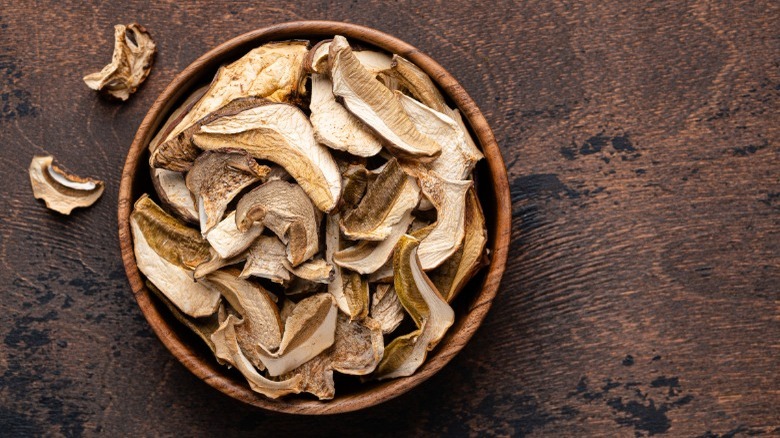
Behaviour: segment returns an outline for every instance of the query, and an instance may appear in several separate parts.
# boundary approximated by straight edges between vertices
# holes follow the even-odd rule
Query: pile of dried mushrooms
[[[322,400],[335,397],[333,371],[370,380],[409,376],[418,369],[455,320],[450,303],[487,259],[485,220],[473,185],[472,170],[482,157],[456,109],[451,109],[429,77],[414,64],[396,55],[352,48],[342,36],[310,46],[308,41],[271,42],[255,49],[236,61],[220,68],[211,84],[195,91],[174,111],[149,144],[151,173],[157,201],[145,194],[136,203],[130,220],[137,263],[149,286],[180,320],[200,337],[221,363],[239,370],[254,391],[271,398],[307,391]]]

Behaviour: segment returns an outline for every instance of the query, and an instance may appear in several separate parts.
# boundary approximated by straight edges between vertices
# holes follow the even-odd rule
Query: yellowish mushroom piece
[[[260,222],[254,222],[245,232],[237,229],[235,217],[235,211],[228,214],[223,220],[206,234],[206,238],[211,246],[217,253],[220,257],[225,259],[234,257],[243,252],[262,234],[264,227]]]
[[[79,177],[68,172],[55,164],[53,156],[34,156],[31,162],[29,172],[34,198],[43,200],[48,208],[66,215],[70,214],[73,209],[81,207],[88,207],[95,203],[102,195],[104,188],[103,182],[95,179]]]
[[[393,284],[380,283],[376,285],[371,304],[370,312],[370,316],[379,323],[383,334],[388,334],[393,332],[401,323],[404,317],[404,310],[395,291]]]

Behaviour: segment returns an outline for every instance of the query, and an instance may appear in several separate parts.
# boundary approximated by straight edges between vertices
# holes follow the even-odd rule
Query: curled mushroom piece
[[[432,350],[442,338],[454,321],[454,311],[441,296],[423,270],[417,253],[420,242],[412,236],[404,235],[399,242],[394,255],[395,289],[401,303],[417,326],[419,330],[397,338],[386,347],[384,355],[376,370],[374,377],[381,380],[396,377],[411,375],[424,361],[428,351]]]
[[[455,252],[458,250],[463,240],[464,233],[465,201],[466,193],[472,185],[472,181],[468,180],[459,181],[455,180],[447,180],[439,177],[433,172],[419,174],[419,180],[421,189],[435,207],[437,211],[437,220],[430,231],[421,241],[419,251],[419,257],[424,270],[428,270],[436,268]]]
[[[339,314],[336,326],[334,344],[330,351],[333,369],[344,374],[353,375],[365,375],[374,371],[383,355],[384,349],[384,341],[380,324],[371,318],[366,317],[358,321],[351,321],[344,314]]]
[[[156,49],[155,44],[144,27],[137,24],[115,25],[114,30],[115,44],[111,63],[105,66],[101,71],[87,75],[83,79],[89,88],[105,93],[115,98],[125,101],[147,77],[151,69]]]
[[[412,158],[422,161],[431,161],[441,153],[441,147],[426,136],[420,133],[406,114],[396,96],[375,78],[360,62],[355,56],[346,39],[337,35],[329,46],[329,60],[333,85],[333,94],[343,99],[344,106],[355,116],[386,140],[386,146],[399,157]]]
[[[364,165],[351,165],[343,172],[342,191],[340,202],[340,210],[344,211],[355,208],[359,203],[365,194],[370,176]]]
[[[270,103],[246,110],[232,116],[223,117],[202,126],[199,132],[193,136],[194,144],[205,150],[218,149],[227,147],[244,150],[256,158],[268,160],[280,165],[292,176],[321,211],[328,212],[336,206],[341,189],[341,178],[338,168],[329,151],[315,140],[313,129],[306,115],[300,109],[291,105]]]
[[[301,376],[294,376],[284,381],[275,381],[264,377],[256,370],[240,348],[237,337],[236,328],[243,323],[233,315],[228,315],[226,319],[211,337],[212,341],[215,345],[217,358],[233,366],[246,378],[252,390],[273,399],[289,394],[296,394],[301,392],[302,380]]]
[[[300,186],[280,180],[274,180],[266,183],[254,189],[242,197],[236,208],[236,223],[238,230],[242,231],[250,228],[255,221],[259,221],[278,236],[281,241],[287,245],[287,258],[293,266],[297,266],[309,259],[319,251],[319,214]]]
[[[206,238],[211,246],[221,258],[227,259],[237,256],[251,246],[254,241],[261,235],[264,229],[263,224],[256,222],[251,224],[249,228],[244,231],[237,230],[235,216],[235,212],[231,212],[218,224],[206,234]]]
[[[162,205],[179,218],[190,223],[198,223],[198,212],[190,192],[185,183],[184,173],[154,168],[150,170],[153,185]]]
[[[301,378],[301,390],[315,396],[320,400],[329,400],[334,398],[335,394],[335,386],[332,363],[327,350],[291,371],[281,375],[273,379],[285,380],[293,378]]]
[[[186,184],[190,191],[196,196],[201,229],[201,233],[205,235],[220,221],[229,203],[241,190],[264,177],[271,170],[266,166],[260,165],[251,157],[240,151],[219,152],[213,151],[206,151],[197,158],[191,170],[186,174]]]
[[[384,334],[392,333],[401,323],[404,317],[404,309],[400,302],[392,284],[377,284],[372,299],[370,311],[370,316],[380,324],[381,329]]]
[[[392,226],[390,234],[381,242],[363,241],[351,247],[341,250],[334,255],[334,262],[342,267],[347,268],[362,274],[370,274],[376,271],[384,265],[390,258],[394,248],[399,239],[406,233],[413,220],[413,218],[409,210],[398,223]]]
[[[284,284],[290,281],[290,273],[285,267],[284,262],[286,259],[286,246],[275,236],[260,236],[250,247],[248,251],[247,261],[240,275],[241,278],[247,278],[251,276],[268,279],[279,284]]]
[[[34,156],[30,165],[29,173],[34,196],[37,199],[42,199],[48,208],[68,216],[74,208],[91,206],[102,196],[104,188],[103,182],[95,179],[79,177],[68,172],[55,164],[52,156]]]
[[[399,55],[393,55],[391,67],[388,73],[398,80],[400,86],[408,90],[411,94],[425,105],[430,108],[441,113],[447,113],[448,108],[442,95],[438,89],[427,74],[414,64]]]
[[[393,58],[384,53],[370,50],[353,50],[353,54],[367,71],[375,76],[392,68]],[[304,67],[309,71],[315,74],[329,74],[329,56],[331,39],[327,39],[319,42],[308,53],[304,62]]]
[[[287,259],[283,259],[282,261],[286,269],[299,278],[312,282],[326,284],[330,283],[334,277],[334,267],[321,258],[315,258],[315,259],[305,262],[294,268]]]
[[[211,256],[209,260],[202,263],[197,266],[192,276],[197,280],[204,278],[205,276],[225,267],[243,262],[247,259],[247,254],[243,253],[228,258],[224,258],[217,253],[213,248],[210,248],[210,252]]]

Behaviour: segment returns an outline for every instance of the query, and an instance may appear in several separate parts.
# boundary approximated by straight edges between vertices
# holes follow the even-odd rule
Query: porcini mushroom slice
[[[346,270],[342,271],[342,279],[343,291],[346,301],[348,309],[347,315],[349,315],[351,320],[359,320],[364,318],[368,313],[370,304],[369,301],[370,298],[368,282],[359,273]]]
[[[166,213],[145,195],[136,202],[130,217],[131,230],[133,237],[136,262],[140,271],[185,314],[194,317],[201,317],[213,314],[218,308],[220,293],[194,281],[191,270],[208,258],[208,246],[196,230],[190,229]]]
[[[336,321],[338,310],[332,297],[328,294],[317,294],[298,302],[285,324],[284,333],[279,349],[274,352],[261,349],[260,354],[262,362],[266,367],[270,376],[278,376],[294,369],[316,356],[332,345],[334,341]]]
[[[56,165],[52,156],[34,156],[30,165],[29,174],[34,196],[37,199],[42,199],[48,208],[63,214],[68,215],[74,208],[90,206],[99,199],[105,187],[102,181],[89,178],[82,178],[72,174]]]
[[[279,347],[282,337],[282,324],[278,310],[267,291],[259,285],[239,278],[225,271],[217,271],[208,275],[202,282],[219,291],[226,300],[242,317],[243,323],[235,327],[239,345],[244,353],[255,366],[260,366],[259,348],[274,350]]]
[[[161,142],[166,139],[170,133],[178,124],[182,119],[203,96],[207,90],[209,86],[202,86],[194,91],[186,98],[182,104],[173,111],[161,128],[157,132],[150,142],[148,148],[151,153],[155,151]]]
[[[380,324],[381,329],[384,334],[392,333],[401,323],[404,317],[404,310],[395,291],[393,284],[377,284],[372,299],[370,311],[370,316]]]
[[[239,201],[236,208],[236,223],[238,230],[247,230],[255,221],[259,221],[266,227],[277,235],[281,241],[287,245],[287,258],[293,266],[297,266],[310,258],[319,251],[319,214],[300,186],[279,180],[274,180],[257,187],[242,197]]]
[[[197,266],[194,272],[193,277],[198,280],[224,267],[236,264],[246,260],[247,254],[243,252],[232,257],[226,258],[221,257],[212,247],[210,250],[211,258]]]
[[[303,263],[296,267],[293,267],[287,259],[282,260],[285,268],[297,277],[305,280],[317,283],[328,284],[334,277],[334,267],[321,258],[316,258]]]
[[[253,223],[246,231],[239,231],[236,225],[235,212],[231,212],[211,230],[206,234],[206,238],[213,249],[217,252],[219,256],[225,259],[233,257],[243,252],[261,235],[264,228],[262,224],[257,222]]]
[[[393,263],[391,258],[381,267],[376,271],[369,275],[369,283],[392,283],[394,278]]]
[[[362,165],[349,165],[343,173],[342,192],[340,202],[340,210],[344,211],[352,209],[359,204],[366,191],[370,175],[367,169]]]
[[[205,317],[195,319],[189,317],[185,314],[174,304],[156,287],[148,279],[145,283],[146,287],[165,305],[176,319],[187,327],[200,338],[203,340],[212,352],[215,352],[215,346],[211,339],[211,335],[216,331],[219,326],[218,316],[216,314]]]
[[[424,73],[421,69],[411,62],[396,54],[397,55],[393,55],[391,68],[389,72],[393,77],[399,81],[399,85],[407,90],[417,99],[430,108],[441,113],[445,113],[448,109],[443,97],[428,75]]]
[[[202,126],[199,132],[193,136],[193,141],[199,148],[207,150],[227,147],[244,150],[254,157],[271,161],[280,165],[292,176],[321,211],[328,212],[334,208],[338,200],[341,189],[341,176],[336,164],[327,148],[315,140],[313,129],[306,115],[298,108],[291,105],[270,103],[243,111],[235,115],[223,117]]]
[[[273,399],[292,393],[301,393],[301,376],[295,376],[283,381],[274,381],[266,378],[259,374],[247,357],[243,354],[237,339],[236,327],[242,324],[234,315],[230,315],[211,337],[216,349],[216,357],[232,365],[246,378],[252,390]]]
[[[430,161],[441,153],[441,147],[426,136],[419,132],[404,111],[395,94],[378,81],[360,62],[355,56],[345,38],[337,35],[329,46],[329,58],[334,95],[342,98],[344,105],[349,111],[386,140],[386,146],[399,157],[412,158],[422,161]]]
[[[325,74],[329,74],[329,56],[331,39],[327,39],[319,42],[310,50],[304,62],[305,68],[312,73]],[[392,68],[392,58],[386,53],[368,50],[353,50],[353,53],[367,71],[374,75],[387,71]]]
[[[333,259],[335,253],[341,249],[341,239],[339,227],[339,221],[340,215],[337,213],[331,213],[325,217],[325,258],[326,262],[334,266],[334,276],[332,280],[328,285],[328,293],[332,295],[338,306],[341,311],[349,315],[350,311],[348,303],[344,294],[342,268],[336,265]]]
[[[384,265],[390,258],[394,248],[399,239],[406,233],[413,220],[411,211],[407,211],[404,216],[397,224],[393,225],[390,234],[381,242],[363,241],[351,247],[341,250],[334,255],[334,262],[343,268],[347,268],[362,274],[370,274],[376,271]]]
[[[105,66],[101,71],[87,75],[83,79],[89,88],[105,93],[115,98],[125,101],[147,77],[151,69],[156,49],[155,44],[144,27],[134,23],[127,25],[115,25],[114,30],[114,50],[111,63]]]
[[[246,278],[250,276],[268,279],[276,283],[284,284],[290,280],[290,273],[284,266],[284,260],[286,260],[286,246],[275,236],[260,236],[249,248],[247,257],[247,261],[239,278]]]
[[[383,148],[380,140],[357,118],[336,101],[331,80],[327,76],[314,73],[311,78],[312,86],[310,107],[311,113],[310,118],[314,131],[314,135],[317,141],[333,149],[344,151],[356,156],[368,157],[376,155]]]
[[[463,243],[459,249],[435,270],[430,273],[431,279],[447,302],[451,302],[470,279],[485,263],[485,248],[487,241],[487,234],[484,216],[475,192],[472,186],[466,196],[466,200],[464,226],[465,232]]]
[[[266,166],[260,165],[251,157],[241,151],[220,152],[212,151],[206,151],[198,157],[186,177],[186,184],[189,189],[196,197],[201,229],[201,233],[205,235],[220,222],[225,211],[231,200],[246,187],[264,177],[271,170]],[[241,231],[249,230],[246,228]]]
[[[394,254],[395,288],[401,303],[417,326],[419,330],[393,340],[386,348],[384,356],[377,368],[375,378],[384,379],[411,375],[424,361],[428,352],[436,346],[454,321],[454,311],[441,296],[423,270],[417,253],[420,242],[411,236],[405,235],[400,240]]]
[[[184,173],[176,172],[165,169],[151,168],[151,175],[153,185],[162,205],[179,218],[190,223],[198,223],[198,212],[190,192],[185,183]]]
[[[339,314],[336,326],[334,344],[330,351],[333,369],[344,374],[355,375],[365,375],[373,372],[381,359],[384,351],[384,343],[381,326],[378,322],[368,317],[358,321],[351,321],[344,314]]]
[[[435,172],[425,172],[418,176],[422,191],[434,205],[437,211],[437,220],[431,231],[420,241],[419,256],[423,269],[428,270],[436,268],[457,250],[462,243],[464,234],[465,202],[466,193],[472,185],[472,180],[448,180],[437,176]]]
[[[333,374],[332,362],[329,356],[329,351],[326,350],[293,370],[278,377],[279,380],[284,380],[297,377],[301,378],[301,390],[314,395],[320,400],[329,400],[334,398],[335,394],[335,384]]]
[[[401,221],[419,202],[420,190],[416,182],[404,172],[395,158],[388,161],[376,179],[369,185],[366,193],[356,208],[345,213],[341,221],[341,229],[347,237],[354,239],[375,241],[384,239],[391,234],[394,225]]]

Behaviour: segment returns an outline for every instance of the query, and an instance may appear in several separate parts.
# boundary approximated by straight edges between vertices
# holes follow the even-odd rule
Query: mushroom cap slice
[[[297,267],[293,267],[287,259],[283,259],[283,263],[286,269],[298,278],[317,283],[327,284],[331,282],[334,277],[334,267],[321,258],[316,258],[298,265]]]
[[[416,182],[404,172],[397,160],[393,158],[387,162],[379,175],[368,187],[367,191],[356,208],[345,213],[340,221],[341,229],[346,236],[353,239],[368,240],[384,240],[393,230],[393,226],[402,220],[419,202],[420,190]]]
[[[151,168],[151,175],[153,185],[162,205],[179,218],[187,222],[198,224],[198,212],[191,194],[185,183],[184,173],[171,171],[165,169]]]
[[[365,375],[374,371],[383,355],[384,349],[384,343],[381,325],[376,321],[368,317],[358,321],[352,321],[340,313],[337,320],[334,343],[330,351],[333,369],[344,374],[355,375]]]
[[[208,89],[208,85],[199,88],[192,92],[171,114],[149,143],[148,148],[151,153],[155,151],[159,145],[181,121],[188,113],[192,108],[203,96]]]
[[[369,283],[393,283],[394,279],[394,272],[393,268],[392,257],[381,267],[376,271],[369,275]]]
[[[419,67],[399,55],[395,54],[392,58],[392,62],[390,70],[388,73],[398,80],[400,86],[406,89],[417,99],[430,108],[441,113],[446,113],[448,108],[442,95],[437,88],[428,75],[423,72]]]
[[[397,156],[407,158],[415,158],[421,161],[430,161],[441,153],[441,147],[429,138],[418,131],[403,109],[395,94],[376,79],[358,60],[344,37],[336,36],[329,48],[329,58],[334,95],[342,98],[345,107],[386,141],[385,145]]]
[[[311,75],[312,85],[310,108],[311,112],[310,120],[314,130],[314,135],[317,141],[333,149],[344,151],[356,156],[369,157],[378,154],[382,148],[382,142],[362,122],[336,101],[336,97],[333,93],[333,84],[327,76],[315,73]]]
[[[377,284],[372,299],[370,311],[370,316],[380,324],[381,329],[384,334],[392,333],[401,323],[404,317],[404,310],[395,291],[393,284]]]
[[[280,284],[284,284],[290,281],[290,274],[283,264],[286,259],[286,246],[275,236],[266,236],[262,235],[251,245],[248,251],[247,261],[239,278],[246,278],[250,276],[265,278]]]
[[[329,400],[334,398],[335,394],[335,384],[333,376],[333,369],[331,360],[329,356],[329,350],[326,350],[293,370],[278,377],[279,381],[294,378],[301,378],[301,390],[314,395],[320,400]]]
[[[207,275],[212,273],[224,267],[236,264],[245,261],[247,257],[247,253],[242,253],[228,258],[224,258],[217,253],[212,247],[210,250],[211,257],[209,260],[202,263],[197,266],[192,276],[198,281]]]
[[[316,74],[329,74],[329,59],[330,45],[333,39],[327,39],[319,42],[310,50],[304,62],[304,67],[310,72]],[[382,72],[392,69],[392,58],[386,53],[368,50],[353,50],[353,54],[358,59],[365,69],[375,76]]]
[[[228,147],[244,150],[254,157],[271,161],[280,165],[292,176],[321,211],[329,212],[336,206],[341,190],[341,176],[336,164],[327,148],[316,142],[313,129],[306,115],[298,108],[292,105],[270,103],[246,110],[232,116],[222,117],[201,127],[199,132],[193,136],[194,144],[203,149],[208,150]]]
[[[150,72],[156,50],[155,44],[144,27],[134,23],[127,25],[115,25],[114,30],[115,45],[111,63],[105,66],[101,71],[87,75],[83,79],[89,88],[105,93],[115,98],[125,101],[147,77]]]
[[[206,235],[206,239],[219,256],[225,259],[234,257],[245,251],[261,235],[264,228],[262,224],[255,222],[245,232],[237,229],[235,217],[235,212],[231,212],[211,230]]]
[[[235,367],[247,380],[252,390],[273,399],[292,393],[301,393],[302,378],[297,376],[281,381],[274,381],[266,378],[259,374],[252,364],[242,351],[238,343],[236,327],[243,323],[233,315],[229,315],[223,323],[211,337],[216,349],[216,357]]]
[[[242,197],[239,201],[236,208],[236,223],[238,230],[248,230],[254,221],[259,221],[278,236],[287,246],[287,258],[293,266],[297,266],[310,258],[319,251],[319,214],[301,187],[281,180],[274,180],[257,187]]]
[[[72,174],[55,164],[53,156],[34,156],[31,162],[29,172],[34,198],[44,200],[48,208],[63,214],[68,215],[74,208],[90,206],[100,198],[104,190],[104,182],[89,178],[82,178]]]
[[[375,374],[377,380],[410,375],[415,372],[424,361],[428,352],[436,346],[454,321],[454,311],[441,296],[423,270],[417,253],[420,241],[406,234],[400,240],[394,254],[395,288],[401,303],[418,327],[417,331],[396,339],[389,344]]]
[[[342,190],[339,209],[342,211],[353,209],[357,206],[365,194],[370,177],[368,170],[362,165],[349,165],[343,173]]]
[[[231,200],[246,187],[264,177],[271,170],[266,166],[260,165],[252,157],[241,151],[206,151],[197,158],[192,168],[187,174],[185,181],[188,188],[196,196],[201,229],[201,233],[205,235],[220,222],[225,211]]]
[[[405,234],[413,220],[411,211],[407,211],[404,216],[397,224],[393,225],[390,233],[384,240],[379,242],[367,241],[362,241],[355,245],[337,252],[334,256],[334,262],[343,268],[347,268],[362,274],[370,274],[376,271],[380,268],[390,259],[394,248],[399,239]]]
[[[191,268],[205,260],[208,255],[208,247],[197,231],[188,228],[166,213],[145,195],[135,203],[135,210],[131,213],[130,222],[134,245],[134,250],[138,268],[147,278],[154,285],[183,312],[192,317],[203,317],[216,313],[220,297],[219,292],[194,281],[192,277]]]

